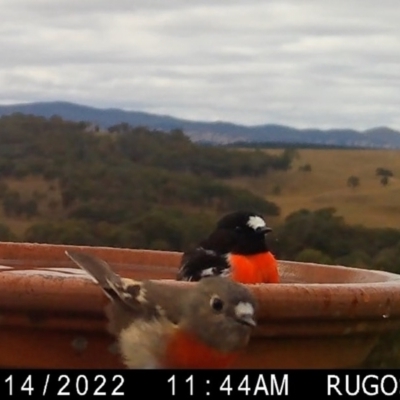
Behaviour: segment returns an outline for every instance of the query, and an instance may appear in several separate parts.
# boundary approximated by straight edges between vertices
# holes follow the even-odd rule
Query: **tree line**
[[[296,211],[287,216],[282,224],[274,230],[270,245],[275,251],[278,257],[282,259],[327,264],[332,264],[363,268],[383,270],[391,272],[400,273],[400,266],[398,262],[400,255],[400,229],[386,228],[370,228],[360,225],[350,225],[345,223],[344,218],[337,214],[337,210],[331,206],[313,211],[306,209]]]
[[[0,118],[0,198],[5,216],[12,219],[25,218],[33,221],[24,234],[17,237],[3,226],[2,240],[12,237],[16,240],[78,244],[174,249],[181,249],[207,230],[218,214],[241,208],[249,208],[270,216],[280,216],[280,206],[244,189],[236,189],[222,182],[222,178],[230,178],[238,176],[258,176],[272,170],[285,170],[291,167],[292,153],[288,151],[272,155],[259,150],[244,152],[237,150],[195,144],[180,130],[166,132],[121,124],[112,127],[107,131],[93,130],[88,123],[66,121],[57,116],[48,119],[30,115],[14,114]],[[47,184],[47,192],[27,197],[23,189],[19,191],[9,185],[10,180],[23,180],[32,176],[41,177]],[[60,199],[58,203],[50,194],[58,191]]]

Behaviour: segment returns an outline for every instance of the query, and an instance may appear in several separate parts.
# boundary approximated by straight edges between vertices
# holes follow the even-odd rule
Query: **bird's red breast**
[[[232,272],[232,279],[238,282],[247,284],[266,283],[279,283],[279,276],[277,262],[272,253],[270,251],[251,255],[229,254],[228,260],[231,266]]]
[[[174,368],[178,369],[182,368],[193,369],[216,369],[227,368],[234,362],[238,355],[238,353],[224,353],[208,346],[189,333],[183,330],[178,330],[170,339],[166,349],[165,359],[163,364],[169,368]]]

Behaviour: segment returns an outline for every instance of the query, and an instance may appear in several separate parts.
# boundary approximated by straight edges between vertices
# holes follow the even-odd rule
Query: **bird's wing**
[[[120,320],[126,320],[128,316],[132,317],[139,317],[147,319],[165,317],[174,323],[178,323],[180,318],[182,306],[182,302],[189,288],[185,287],[172,287],[161,282],[153,281],[149,280],[141,281],[121,277],[113,271],[107,262],[87,253],[68,250],[66,253],[68,257],[95,279],[108,297],[114,301],[112,306],[114,314],[121,314]],[[121,308],[121,303],[125,306]]]
[[[115,299],[117,295],[123,302],[125,295],[124,285],[121,277],[112,271],[108,263],[92,255],[86,253],[70,250],[65,252],[67,256],[94,279],[100,286],[108,297]]]
[[[180,267],[177,276],[177,280],[190,281],[198,281],[202,278],[219,275],[226,275],[230,270],[225,254],[220,254],[213,250],[201,247],[197,247],[197,248],[183,254]]]
[[[113,271],[107,262],[90,254],[70,250],[65,252],[68,257],[95,279],[108,297],[113,300],[118,300],[126,305],[132,310],[137,312],[146,310],[148,314],[150,312],[156,315],[159,313],[155,304],[148,300],[146,296],[147,292],[144,282],[141,282],[121,277]]]

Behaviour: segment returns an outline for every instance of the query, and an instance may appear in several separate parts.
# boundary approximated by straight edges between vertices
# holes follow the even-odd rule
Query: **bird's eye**
[[[217,297],[213,297],[210,302],[211,307],[216,311],[221,311],[224,305],[223,301],[219,298]]]

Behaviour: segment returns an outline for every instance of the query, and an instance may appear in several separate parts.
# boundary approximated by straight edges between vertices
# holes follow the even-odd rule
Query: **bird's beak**
[[[244,314],[237,318],[238,322],[239,322],[246,325],[254,327],[257,325],[252,314]]]
[[[265,227],[261,227],[257,228],[256,232],[259,233],[266,234],[270,232],[272,232],[272,228],[271,227],[263,226]]]

